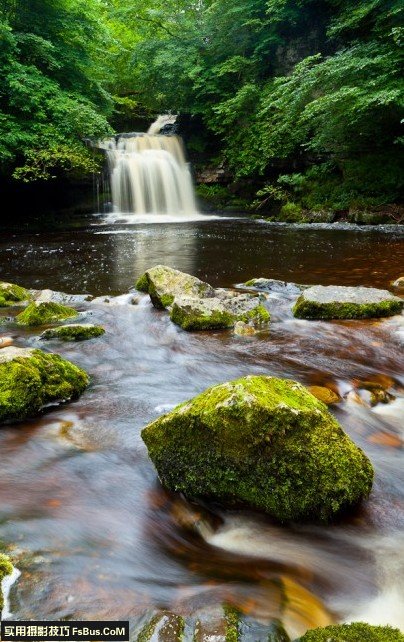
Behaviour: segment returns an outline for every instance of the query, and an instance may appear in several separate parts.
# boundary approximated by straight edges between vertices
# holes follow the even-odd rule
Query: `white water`
[[[185,157],[182,139],[177,136],[156,135],[148,133],[127,137],[113,138],[101,143],[100,147],[106,150],[108,159],[113,207],[112,218],[121,213],[138,216],[159,215],[175,217],[176,219],[193,218],[198,215],[190,171]],[[148,131],[160,130],[161,124],[157,120]]]
[[[22,573],[14,566],[12,574],[4,577],[1,583],[1,588],[3,595],[4,599],[4,603],[3,608],[0,614],[2,620],[11,619],[12,615],[10,608],[10,601],[9,597],[11,588],[17,580]]]

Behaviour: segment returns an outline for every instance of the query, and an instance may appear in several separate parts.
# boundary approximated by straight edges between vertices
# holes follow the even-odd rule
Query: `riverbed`
[[[277,617],[277,589],[279,577],[290,583],[289,599],[297,633],[316,623],[316,609],[320,603],[330,621],[362,620],[404,628],[404,439],[403,315],[382,321],[310,322],[292,318],[293,297],[282,291],[272,294],[267,303],[272,315],[270,330],[252,337],[236,337],[231,331],[187,333],[171,323],[166,313],[153,309],[147,296],[139,293],[137,305],[114,304],[114,296],[127,293],[146,269],[160,263],[194,274],[215,286],[230,287],[257,276],[309,284],[363,285],[385,288],[402,273],[404,264],[404,235],[399,226],[376,228],[281,225],[228,217],[214,217],[188,222],[130,224],[90,217],[81,227],[46,233],[3,234],[0,243],[0,278],[32,288],[111,296],[110,302],[83,306],[83,319],[104,325],[107,335],[94,341],[68,344],[52,341],[45,345],[86,369],[91,376],[91,386],[78,401],[50,409],[37,419],[0,429],[0,542],[10,547],[22,573],[11,593],[11,612],[16,619],[129,619],[139,623],[145,612],[165,608],[186,615],[198,606],[226,600],[263,623]],[[267,374],[290,378],[307,385],[327,385],[339,393],[343,400],[330,410],[376,466],[376,480],[371,497],[353,516],[331,526],[305,525],[280,526],[264,516],[239,510],[227,511],[218,506],[199,508],[162,490],[139,433],[142,427],[165,411],[214,384],[249,374]],[[372,407],[357,396],[362,381],[382,386],[396,399]],[[35,331],[6,327],[17,345],[43,347]]]

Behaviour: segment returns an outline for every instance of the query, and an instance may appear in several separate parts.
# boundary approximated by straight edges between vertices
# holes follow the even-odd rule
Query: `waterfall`
[[[191,175],[185,156],[182,139],[175,135],[163,135],[147,133],[121,136],[100,143],[100,147],[106,150],[108,161],[114,211],[136,214],[165,214],[179,216],[194,216],[197,211]],[[155,123],[148,131],[156,131]]]

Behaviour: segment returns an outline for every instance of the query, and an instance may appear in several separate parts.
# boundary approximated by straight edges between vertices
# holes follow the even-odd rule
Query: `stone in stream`
[[[360,622],[355,623],[335,625],[309,630],[296,642],[404,642],[404,634],[397,629],[386,626],[374,626]]]
[[[63,292],[55,291],[48,289],[42,290],[30,290],[31,297],[38,302],[45,302],[58,303],[64,305],[78,305],[82,304],[86,302],[91,302],[93,298],[91,295],[85,294],[68,294]]]
[[[9,347],[0,350],[0,423],[23,420],[39,413],[43,407],[51,403],[66,401],[79,396],[87,386],[89,382],[88,375],[79,367],[57,355],[39,350],[13,347]]]
[[[252,288],[263,291],[273,293],[291,295],[299,295],[304,290],[311,286],[300,284],[275,279],[263,278],[254,278],[242,284],[245,287]]]
[[[185,623],[183,617],[167,611],[162,611],[152,617],[150,621],[144,626],[137,637],[137,642],[182,642]]]
[[[22,303],[20,302],[28,301],[32,300],[32,296],[29,291],[22,287],[15,284],[4,282],[0,282],[0,307],[6,307]]]
[[[78,316],[78,312],[74,309],[54,302],[32,302],[25,310],[16,316],[16,320],[19,325],[37,326],[54,323]]]
[[[262,510],[280,521],[301,520],[328,521],[368,496],[372,488],[373,468],[367,457],[351,440],[325,406],[297,382],[266,376],[249,376],[244,378],[215,386],[156,420],[143,429],[142,436],[163,485],[190,498],[214,500],[229,505],[244,504],[254,509]]]
[[[49,340],[52,339],[59,339],[65,341],[80,341],[87,340],[98,337],[106,333],[103,327],[91,324],[70,324],[45,330],[40,336],[41,339]]]
[[[313,385],[308,387],[309,392],[318,399],[327,405],[332,405],[332,404],[340,402],[341,400],[340,396],[332,390],[326,387]]]
[[[402,276],[398,278],[392,283],[392,287],[400,292],[404,292],[404,276]]]
[[[1,618],[1,614],[4,604],[4,598],[2,590],[2,583],[3,579],[13,573],[13,566],[9,558],[5,555],[0,553],[0,620]]]
[[[148,293],[154,306],[159,309],[170,308],[170,319],[185,330],[199,330],[233,328],[237,321],[244,321],[260,327],[267,324],[270,319],[269,313],[262,304],[262,299],[255,295],[235,292],[230,290],[216,289],[195,277],[162,265],[149,269],[138,280],[136,284],[137,289]]]
[[[317,285],[303,291],[297,301],[293,309],[294,316],[298,318],[313,319],[344,319],[377,318],[391,316],[400,313],[404,304],[404,300],[391,294],[386,290],[364,287],[324,286]]]

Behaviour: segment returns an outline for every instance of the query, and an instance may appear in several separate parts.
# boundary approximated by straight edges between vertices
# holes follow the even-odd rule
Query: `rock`
[[[45,353],[40,350],[9,347],[0,351],[0,423],[22,420],[39,413],[44,406],[51,403],[65,401],[80,395],[89,383],[89,379],[86,373],[80,368],[56,354]]]
[[[178,491],[191,498],[205,498],[228,504],[242,503],[266,512],[281,521],[310,519],[326,521],[368,496],[372,487],[373,473],[372,465],[364,454],[348,437],[326,407],[297,382],[262,376],[250,376],[211,388],[145,427],[142,436],[162,483],[171,490]]]
[[[135,286],[137,290],[148,293],[154,306],[159,309],[164,309],[173,304],[175,297],[182,296],[200,298],[207,297],[213,297],[215,294],[214,289],[208,284],[195,277],[166,266],[158,265],[144,273],[137,281]]]
[[[197,615],[197,619],[193,638],[194,642],[230,642],[238,642],[239,638],[239,624],[240,614],[238,610],[228,605],[216,605],[218,606],[202,609]]]
[[[137,638],[137,642],[182,642],[185,623],[183,617],[167,611],[162,612],[157,614],[146,624],[140,632]]]
[[[61,326],[45,330],[41,335],[41,338],[47,340],[56,338],[65,341],[81,341],[91,339],[105,334],[104,328],[91,324],[68,324],[70,325]]]
[[[252,326],[248,324],[243,321],[238,321],[235,323],[234,330],[234,334],[235,334],[239,336],[252,336],[256,334],[256,330]]]
[[[295,642],[404,642],[404,634],[397,629],[385,626],[373,626],[363,623],[353,623],[349,624],[331,625],[324,628],[319,628],[307,631],[305,635]]]
[[[392,283],[392,287],[395,289],[399,290],[400,292],[404,292],[404,276],[401,276]]]
[[[21,325],[37,326],[54,323],[78,316],[78,312],[72,308],[70,308],[60,304],[51,302],[33,302],[22,312],[16,316],[17,323]]]
[[[36,301],[41,302],[47,302],[58,303],[64,305],[79,305],[88,302],[92,301],[93,297],[87,294],[74,294],[74,295],[48,289],[42,290],[30,290],[31,297]]]
[[[10,337],[0,337],[0,348],[4,348],[12,345],[13,343],[13,339]]]
[[[13,566],[9,558],[5,555],[0,553],[0,620],[1,618],[1,614],[4,604],[4,598],[1,585],[3,579],[13,573]]]
[[[229,297],[228,299],[216,297],[201,299],[197,299],[189,297],[176,297],[170,313],[171,320],[185,330],[199,330],[232,328],[238,320],[246,323],[250,321],[260,326],[268,324],[270,317],[269,312],[262,306],[257,298],[252,298],[247,295],[242,295]]]
[[[403,300],[390,294],[387,290],[381,290],[373,288],[363,287],[327,286],[313,286],[302,292],[293,309],[294,316],[298,318],[315,319],[340,319],[373,318],[385,317],[400,313],[404,304]]]
[[[0,282],[0,307],[6,307],[14,305],[20,303],[24,301],[28,301],[32,299],[32,297],[29,291],[22,287],[17,285],[5,282]]]
[[[261,278],[254,278],[244,283],[243,286],[277,294],[298,295],[304,290],[311,286],[273,279]]]
[[[315,397],[324,403],[330,405],[341,401],[340,397],[333,391],[328,388],[321,386],[308,386],[309,392]]]

